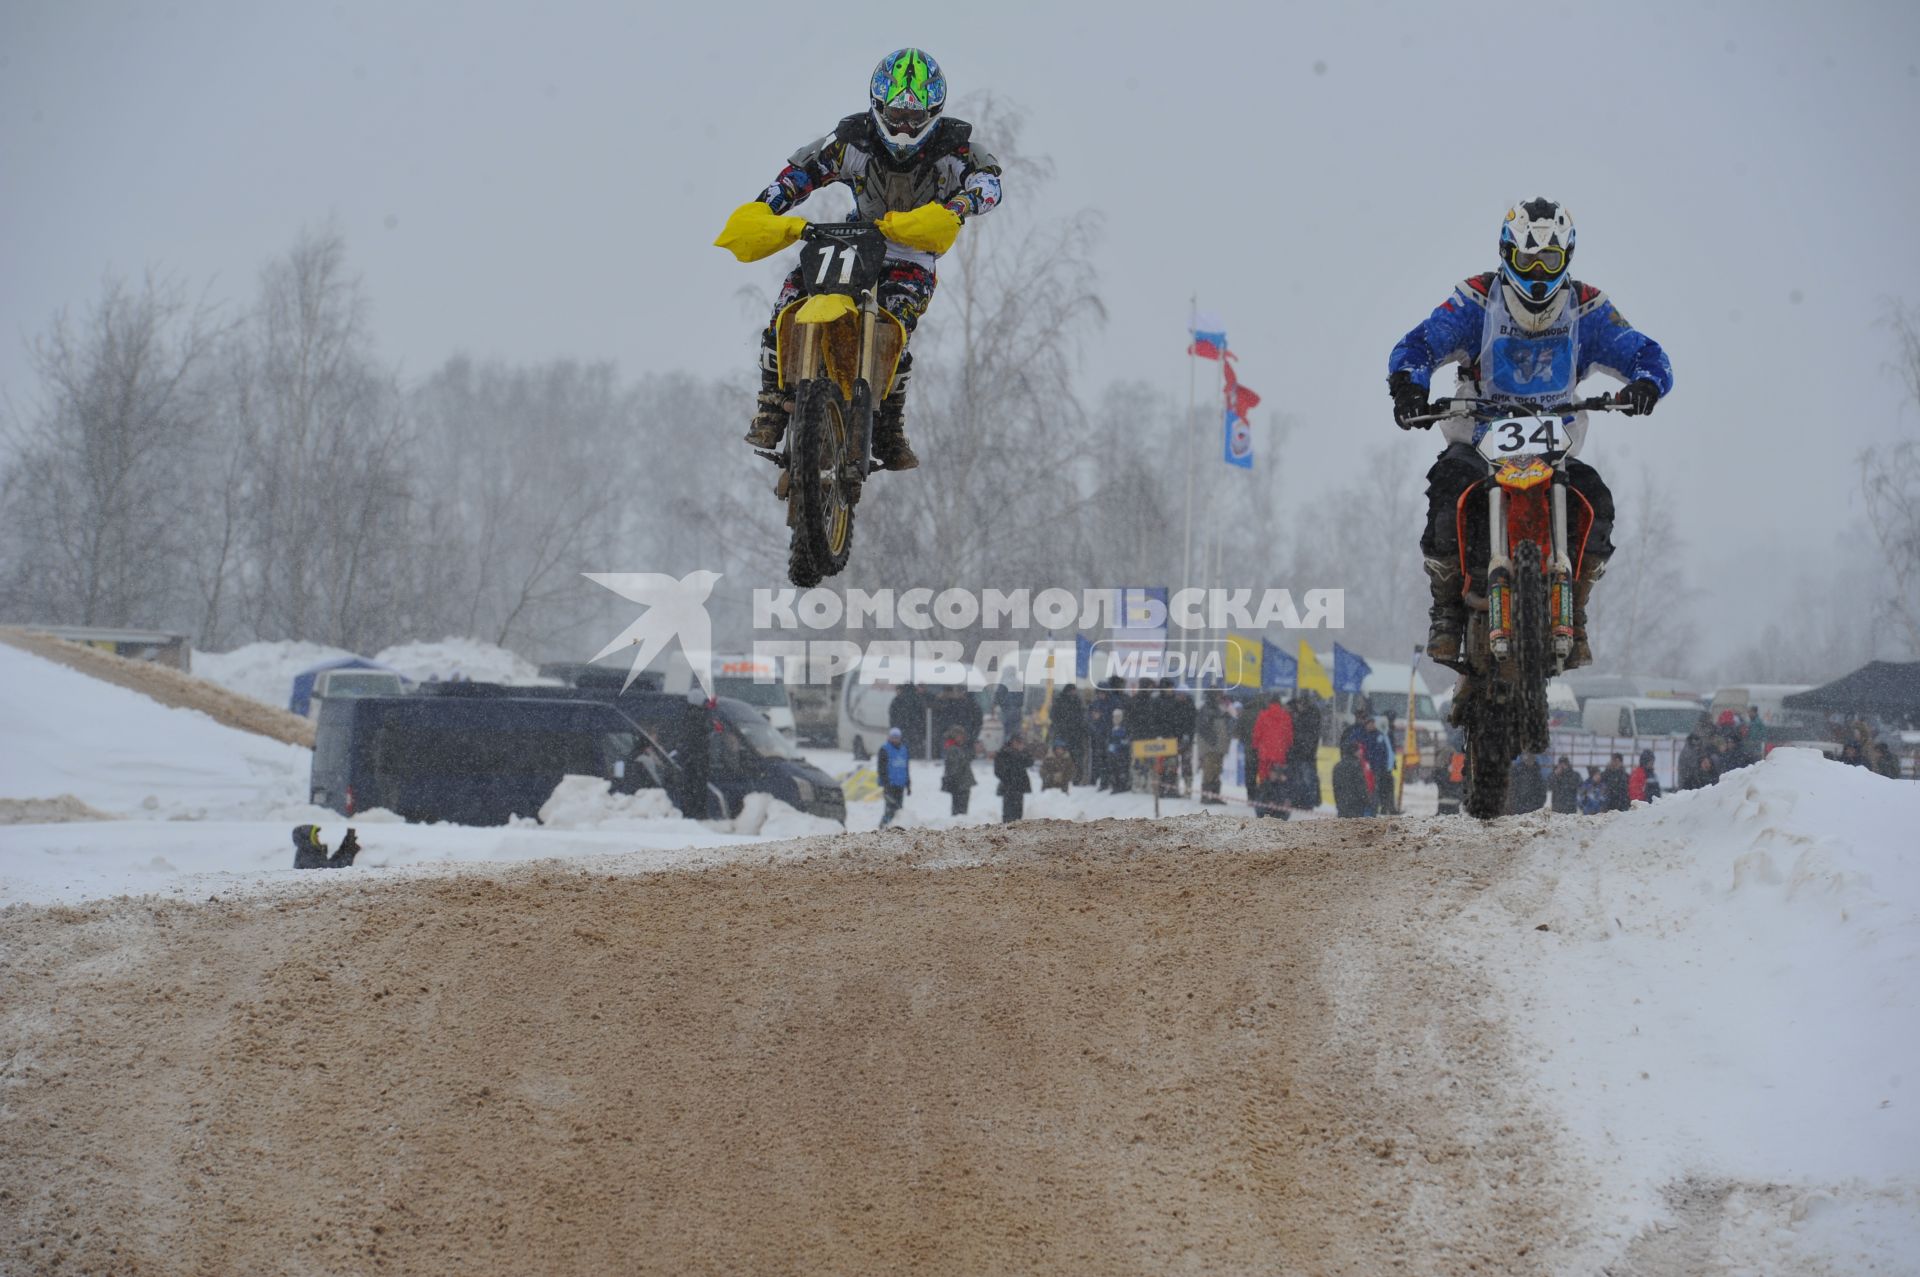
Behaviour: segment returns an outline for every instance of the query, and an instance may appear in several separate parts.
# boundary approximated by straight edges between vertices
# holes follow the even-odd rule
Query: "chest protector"
[[[1508,307],[1506,288],[1495,283],[1485,307],[1480,351],[1475,365],[1479,375],[1476,397],[1521,401],[1540,407],[1571,401],[1578,383],[1578,310],[1564,293],[1560,317],[1543,329],[1532,332],[1518,324]],[[1443,422],[1443,433],[1451,441],[1474,443],[1475,423],[1462,417]],[[1583,445],[1587,425],[1586,414],[1581,413],[1568,425],[1569,455],[1577,455]]]

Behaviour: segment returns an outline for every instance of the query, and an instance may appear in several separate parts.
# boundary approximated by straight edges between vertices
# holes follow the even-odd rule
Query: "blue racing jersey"
[[[1405,371],[1417,385],[1430,388],[1433,371],[1450,363],[1462,363],[1462,389],[1474,395],[1481,394],[1481,354],[1490,345],[1486,331],[1491,290],[1499,285],[1497,272],[1489,272],[1464,280],[1429,317],[1406,334],[1394,348],[1389,361],[1389,375]],[[1643,378],[1653,383],[1663,398],[1671,392],[1673,381],[1670,361],[1658,343],[1634,328],[1599,289],[1573,279],[1568,304],[1556,324],[1572,323],[1572,340],[1576,351],[1574,385],[1594,371],[1611,375],[1626,384]],[[1522,364],[1521,379],[1533,374],[1531,367]]]

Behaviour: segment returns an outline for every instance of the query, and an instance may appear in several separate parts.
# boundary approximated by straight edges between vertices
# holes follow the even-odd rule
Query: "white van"
[[[797,727],[786,683],[780,679],[779,663],[775,659],[745,655],[714,654],[711,659],[713,694],[717,697],[735,699],[754,706],[790,744],[797,743]],[[691,666],[682,651],[676,650],[660,661],[662,677],[661,691],[683,695],[693,686]]]
[[[309,699],[308,717],[317,720],[322,703],[328,699],[397,696],[406,694],[406,682],[401,674],[391,670],[360,668],[327,669],[315,675]]]
[[[1700,721],[1704,708],[1696,701],[1643,697],[1595,697],[1587,700],[1582,707],[1580,730],[1602,736],[1635,738],[1688,735]]]

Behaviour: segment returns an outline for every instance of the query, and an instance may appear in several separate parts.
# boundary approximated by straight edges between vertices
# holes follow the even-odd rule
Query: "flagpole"
[[[1194,478],[1194,440],[1197,406],[1197,373],[1191,341],[1197,339],[1192,331],[1197,323],[1197,293],[1190,296],[1190,348],[1188,353],[1190,380],[1189,406],[1186,422],[1186,445],[1187,460],[1185,529],[1181,586],[1183,591],[1191,588]]]

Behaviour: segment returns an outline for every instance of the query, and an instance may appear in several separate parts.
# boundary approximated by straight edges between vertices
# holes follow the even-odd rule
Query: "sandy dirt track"
[[[224,725],[309,749],[314,745],[315,724],[286,710],[268,706],[209,681],[154,662],[128,659],[84,644],[16,627],[0,627],[0,641],[115,685],[143,694],[164,705],[201,711]]]
[[[0,1271],[8,1273],[1529,1273],[1549,1271],[1581,1186],[1567,1181],[1546,1121],[1517,1104],[1508,1042],[1473,973],[1443,963],[1420,939],[1501,871],[1487,842],[1383,822],[1266,823],[1193,818],[825,839],[809,861],[642,875],[546,865],[371,882],[345,874],[289,891],[188,905],[133,901],[0,912]]]

